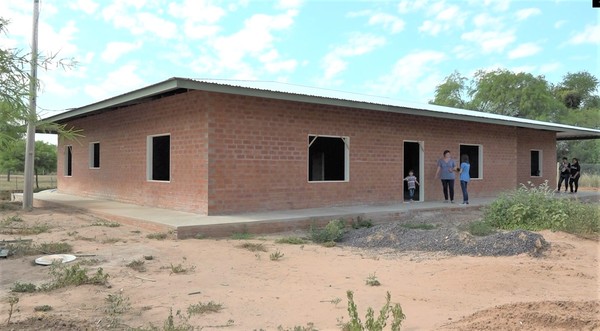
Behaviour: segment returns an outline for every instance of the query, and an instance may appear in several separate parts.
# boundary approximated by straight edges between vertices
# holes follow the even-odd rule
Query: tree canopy
[[[566,74],[561,81],[555,84],[550,83],[542,76],[537,76],[527,73],[516,73],[503,69],[491,71],[478,70],[471,79],[455,71],[451,74],[437,87],[431,104],[493,113],[591,128],[600,129],[600,97],[598,93],[600,82],[597,77],[585,71]],[[579,141],[559,142],[558,147],[558,156],[569,155],[580,158],[582,162],[595,163],[600,163],[600,143],[597,139],[593,141]]]

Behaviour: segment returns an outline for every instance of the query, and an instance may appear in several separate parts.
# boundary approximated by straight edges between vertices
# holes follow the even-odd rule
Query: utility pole
[[[39,0],[34,0],[33,15],[32,49],[31,56],[31,67],[29,99],[29,115],[27,118],[27,133],[24,176],[23,205],[23,209],[29,209],[33,208],[33,186],[34,170],[35,148],[35,126],[37,119],[36,109],[37,105],[37,84],[38,50],[38,31],[39,9]]]

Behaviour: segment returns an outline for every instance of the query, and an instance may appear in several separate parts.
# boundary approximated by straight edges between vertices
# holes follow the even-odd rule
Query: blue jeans
[[[460,183],[462,191],[463,197],[463,202],[468,202],[469,198],[468,199],[468,194],[467,190],[468,182],[464,181],[461,180]]]
[[[412,201],[413,199],[415,191],[415,188],[409,188],[409,196]]]

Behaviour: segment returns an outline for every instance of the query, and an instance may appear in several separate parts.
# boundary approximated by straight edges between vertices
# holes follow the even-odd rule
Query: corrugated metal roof
[[[147,101],[168,94],[182,92],[186,90],[201,90],[295,101],[322,104],[335,105],[347,107],[434,117],[528,128],[552,131],[556,132],[558,140],[577,139],[600,139],[600,130],[591,129],[561,124],[538,121],[495,114],[441,106],[408,102],[377,96],[304,86],[278,82],[262,81],[227,80],[207,79],[194,79],[174,77],[164,81],[118,96],[72,110],[46,119],[55,122],[63,122],[76,118],[116,108]]]

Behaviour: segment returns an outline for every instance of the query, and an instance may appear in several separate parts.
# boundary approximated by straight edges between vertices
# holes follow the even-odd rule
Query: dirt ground
[[[278,236],[255,237],[249,240],[217,239],[160,240],[146,238],[150,231],[126,225],[115,227],[92,225],[99,220],[94,216],[62,208],[47,208],[26,212],[15,210],[0,210],[0,221],[16,214],[23,220],[17,226],[49,225],[49,231],[36,235],[0,234],[0,240],[33,239],[33,243],[68,242],[73,246],[77,260],[70,263],[85,262],[91,273],[100,267],[109,275],[109,286],[87,285],[57,289],[49,292],[17,293],[19,301],[8,325],[9,307],[7,301],[15,282],[41,284],[50,281],[49,267],[33,264],[34,256],[0,258],[0,330],[106,330],[111,322],[116,328],[163,326],[172,308],[174,316],[179,309],[187,318],[187,310],[191,305],[212,302],[222,305],[222,311],[191,316],[186,322],[175,315],[174,323],[187,323],[200,329],[247,330],[265,330],[290,329],[312,323],[317,330],[340,330],[339,321],[348,321],[346,290],[352,290],[362,321],[368,306],[378,311],[384,304],[386,292],[391,292],[392,302],[400,303],[406,316],[401,330],[600,330],[599,242],[559,232],[540,232],[551,246],[542,257],[523,255],[505,257],[454,256],[444,253],[377,251],[336,246],[329,248],[310,243],[295,245],[274,243]],[[121,314],[109,313],[108,295],[119,295],[130,303],[130,308]],[[459,216],[465,223],[481,216],[480,211],[466,210]],[[262,244],[268,251],[251,251],[239,246],[247,242]],[[145,272],[138,271],[126,266],[133,261],[144,261]],[[372,275],[379,281],[381,286],[368,286],[366,281]],[[35,312],[34,307],[43,305],[52,306],[49,312]],[[277,261],[269,257],[276,252],[283,254]],[[173,273],[176,266],[188,272]],[[304,236],[302,232],[284,235]]]

